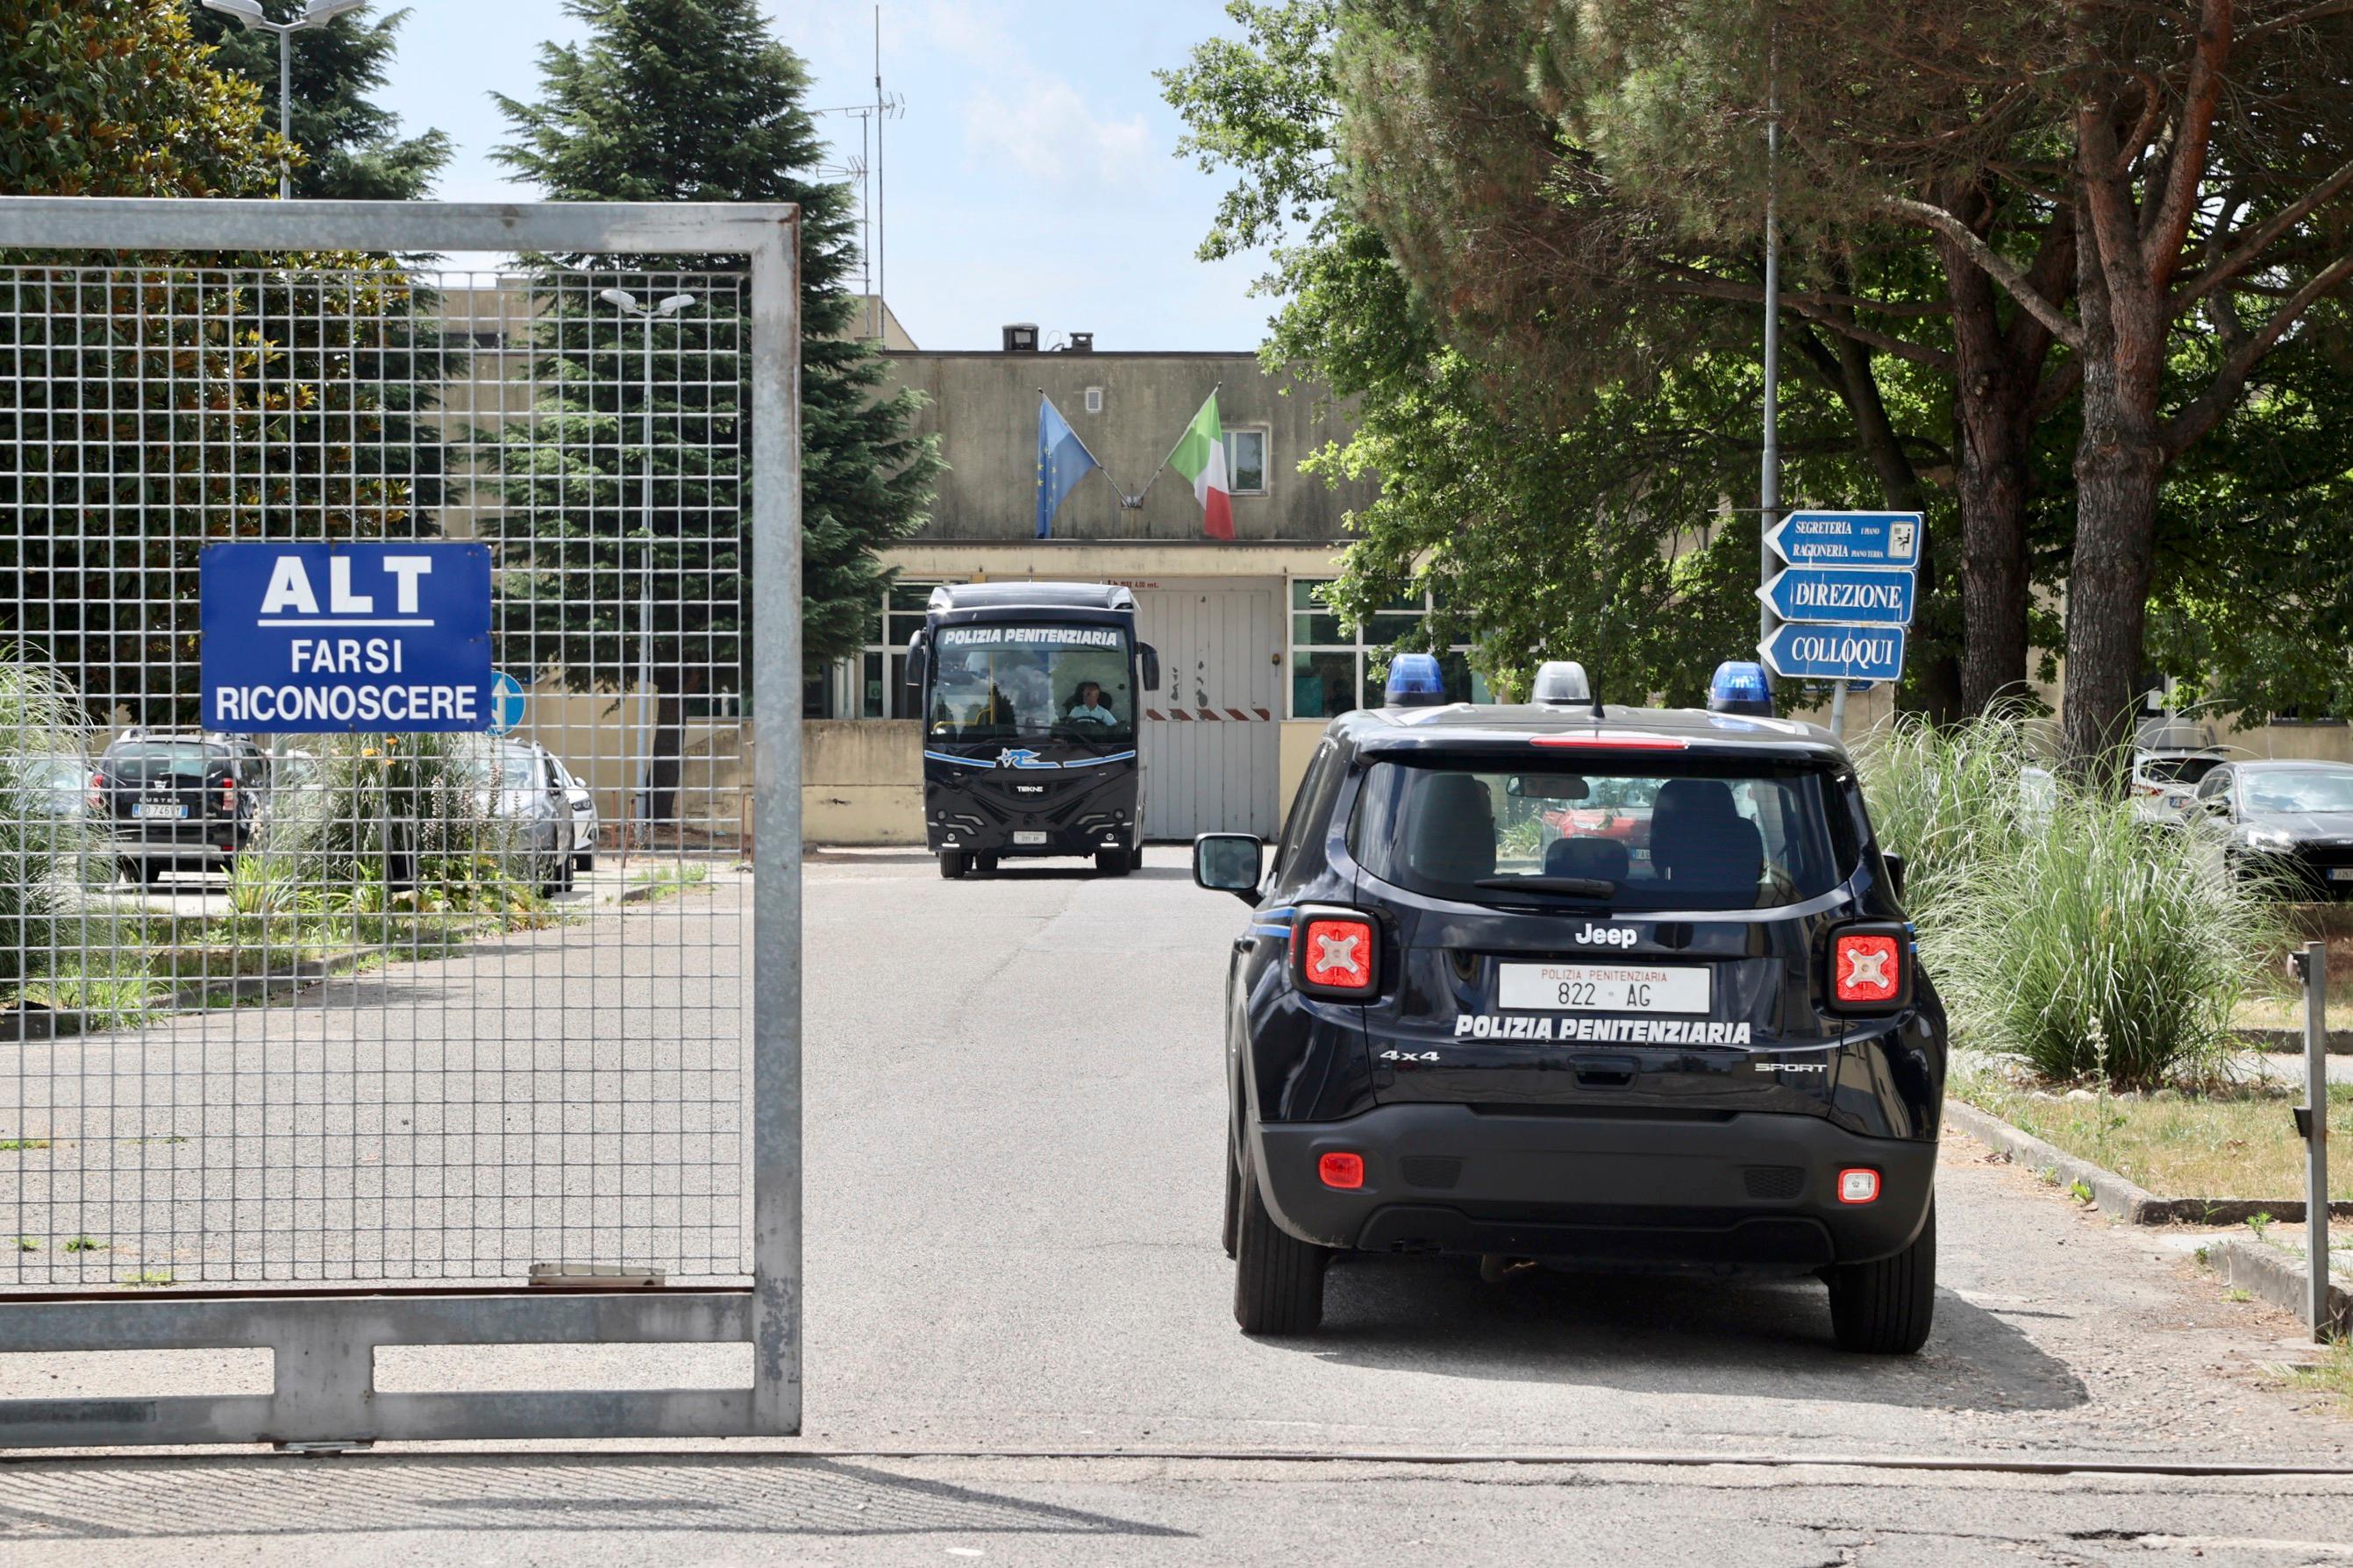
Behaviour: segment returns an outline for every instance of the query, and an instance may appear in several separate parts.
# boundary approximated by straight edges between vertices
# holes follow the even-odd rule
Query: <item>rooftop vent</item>
[[[1094,333],[1091,331],[1073,331],[1069,334],[1067,352],[1082,353],[1094,352]]]
[[[1039,331],[1037,323],[1010,323],[1002,327],[1004,353],[1038,353],[1039,348]]]

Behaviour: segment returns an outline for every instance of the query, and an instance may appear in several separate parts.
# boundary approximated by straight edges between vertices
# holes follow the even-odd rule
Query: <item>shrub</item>
[[[41,978],[60,949],[79,947],[78,936],[61,942],[59,926],[69,918],[77,901],[77,884],[90,858],[91,829],[77,811],[58,812],[47,770],[55,759],[86,757],[88,737],[79,721],[79,704],[69,688],[50,668],[0,651],[0,1000],[15,996],[28,980]]]
[[[482,787],[482,742],[476,736],[447,734],[332,737],[320,744],[317,770],[296,789],[275,800],[260,849],[268,859],[290,862],[299,883],[337,904],[416,890],[431,891],[444,884],[470,889],[482,879],[481,861],[502,864],[511,851],[512,829],[487,808]]]
[[[1858,748],[1868,795],[1883,842],[1908,858],[1907,903],[1919,927],[1921,953],[1968,1044],[2058,1080],[2095,1079],[2123,1089],[2215,1073],[2232,1050],[2231,1014],[2282,935],[2271,890],[2235,880],[2200,836],[2156,824],[2123,802],[2032,770],[2037,750],[2028,721],[2004,713],[1944,730],[1901,721]]]

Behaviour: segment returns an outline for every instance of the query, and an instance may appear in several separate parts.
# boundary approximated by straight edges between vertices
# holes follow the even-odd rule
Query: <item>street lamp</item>
[[[306,0],[302,12],[289,22],[270,22],[259,0],[201,0],[205,7],[237,17],[248,29],[274,33],[278,37],[280,85],[280,140],[290,144],[290,68],[289,37],[295,31],[325,26],[332,17],[365,5],[369,0]],[[280,200],[290,198],[290,161],[281,159]]]
[[[658,321],[672,317],[697,303],[695,296],[681,292],[648,304],[626,289],[613,288],[601,290],[599,298],[627,316],[637,316],[645,321],[645,382],[643,395],[643,458],[641,489],[646,530],[638,619],[639,639],[638,762],[633,818],[642,824],[640,841],[649,847],[652,839],[652,624],[655,521],[653,492],[654,384],[654,326]]]

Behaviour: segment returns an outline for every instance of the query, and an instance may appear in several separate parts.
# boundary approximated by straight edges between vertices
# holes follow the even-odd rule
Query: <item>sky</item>
[[[1067,331],[1093,331],[1100,349],[1252,350],[1263,337],[1270,302],[1249,295],[1259,258],[1204,264],[1194,258],[1226,181],[1173,155],[1181,127],[1150,73],[1185,61],[1195,42],[1234,28],[1214,0],[882,0],[883,85],[906,101],[903,117],[884,125],[885,295],[916,343],[927,349],[997,348],[1002,323],[1036,321],[1049,342]],[[584,30],[557,0],[406,0],[411,11],[383,100],[409,129],[436,125],[452,136],[457,151],[435,194],[450,201],[529,198],[491,155],[508,132],[490,93],[534,97],[540,41],[576,39]],[[875,11],[871,0],[768,0],[775,32],[810,64],[813,108],[872,101]],[[859,121],[832,115],[820,120],[840,154],[858,153]]]

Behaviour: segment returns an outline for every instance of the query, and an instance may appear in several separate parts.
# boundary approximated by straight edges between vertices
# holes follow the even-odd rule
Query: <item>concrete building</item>
[[[1328,718],[1363,700],[1368,650],[1387,646],[1424,607],[1402,605],[1362,638],[1345,637],[1313,595],[1335,572],[1347,512],[1374,500],[1373,481],[1331,484],[1298,472],[1302,459],[1351,434],[1350,414],[1321,387],[1266,371],[1252,353],[1129,353],[1097,348],[1082,333],[1042,346],[1035,327],[1012,326],[998,351],[889,351],[893,381],[924,395],[923,431],[937,437],[945,466],[928,527],[886,553],[902,584],[874,618],[874,641],[860,659],[843,664],[818,699],[818,716],[868,730],[856,737],[813,734],[808,815],[812,836],[872,842],[920,840],[920,746],[902,677],[905,647],[937,583],[1026,579],[1114,583],[1136,591],[1141,636],[1161,652],[1162,688],[1142,695],[1141,744],[1148,772],[1146,836],[1178,839],[1212,828],[1271,833]],[[1201,404],[1214,391],[1225,435],[1236,539],[1208,540],[1188,481],[1162,466]],[[1045,540],[1035,536],[1036,459],[1040,394],[1050,398],[1103,467],[1070,493]]]

